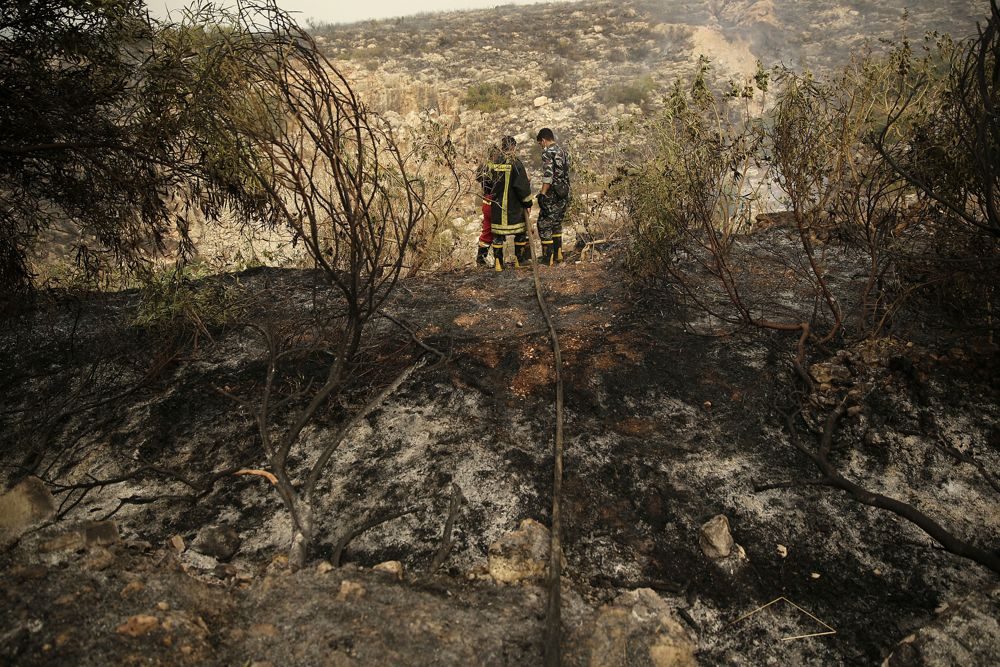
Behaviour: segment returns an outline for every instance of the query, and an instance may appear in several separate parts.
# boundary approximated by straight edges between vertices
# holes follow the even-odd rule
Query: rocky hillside
[[[758,60],[767,68],[777,64],[822,72],[838,66],[865,47],[878,49],[883,40],[921,39],[927,30],[963,37],[975,33],[975,23],[988,15],[988,2],[977,0],[902,2],[790,0],[687,0],[680,2],[637,0],[584,0],[523,6],[499,6],[495,9],[426,15],[319,28],[314,31],[326,51],[375,104],[397,120],[431,110],[474,148],[504,132],[528,139],[538,127],[551,126],[581,153],[588,153],[595,139],[607,140],[596,126],[607,126],[657,104],[659,93],[676,78],[690,75],[700,55],[710,58],[717,83],[753,74]]]

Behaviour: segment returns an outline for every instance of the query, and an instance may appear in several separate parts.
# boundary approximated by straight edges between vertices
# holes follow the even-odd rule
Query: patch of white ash
[[[509,470],[492,426],[486,421],[476,397],[469,395],[456,396],[447,389],[433,399],[417,403],[398,402],[382,409],[373,419],[373,425],[365,423],[353,430],[331,461],[328,475],[329,503],[356,516],[369,512],[402,509],[404,505],[421,507],[423,511],[386,523],[357,537],[351,546],[366,551],[393,549],[409,552],[419,548],[432,549],[447,515],[452,483],[458,485],[464,499],[455,530],[463,530],[477,546],[486,545],[513,529],[524,515],[526,500],[534,495],[534,489],[516,472]],[[348,490],[357,486],[357,476],[374,475],[384,483],[384,487],[370,489],[366,497],[350,498]],[[512,435],[514,442],[533,438],[528,428],[514,427]],[[469,554],[455,554],[449,564],[455,565],[472,566]],[[463,518],[476,515],[478,523],[471,527]]]

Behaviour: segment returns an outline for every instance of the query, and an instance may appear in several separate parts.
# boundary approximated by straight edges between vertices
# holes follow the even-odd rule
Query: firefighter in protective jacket
[[[527,217],[532,205],[531,187],[524,164],[515,156],[516,140],[510,136],[505,136],[501,142],[500,160],[486,164],[486,180],[491,202],[491,229],[493,237],[492,245],[495,271],[504,271],[503,247],[507,235],[514,235],[515,266],[526,265],[530,260],[530,249],[527,233]],[[484,193],[488,190],[484,184]]]
[[[493,241],[491,218],[492,218],[492,193],[493,182],[492,171],[488,169],[488,164],[500,162],[502,153],[499,146],[494,144],[489,149],[487,155],[487,162],[481,165],[476,172],[476,180],[480,183],[482,190],[481,208],[482,214],[482,222],[481,233],[479,237],[476,264],[484,266],[488,264],[487,258]]]

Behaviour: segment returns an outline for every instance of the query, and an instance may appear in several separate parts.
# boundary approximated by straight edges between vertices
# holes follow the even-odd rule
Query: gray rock
[[[701,527],[699,539],[699,544],[702,551],[706,556],[712,559],[721,559],[729,557],[735,544],[731,534],[728,520],[726,516],[721,514],[712,518]]]
[[[692,667],[697,664],[694,655],[697,646],[689,630],[678,619],[671,608],[651,589],[639,589],[622,595],[611,604],[601,607],[593,617],[576,629],[568,639],[564,664],[591,667]]]
[[[936,619],[901,641],[883,663],[883,667],[913,667],[947,665],[1000,665],[1000,587],[985,591],[978,591],[957,602],[949,604]]]
[[[496,582],[510,583],[543,578],[547,570],[550,542],[550,533],[545,526],[531,519],[526,519],[521,522],[519,529],[505,536],[490,546],[488,551],[489,573]]]
[[[215,558],[221,561],[228,561],[236,554],[242,543],[238,533],[233,527],[226,525],[208,526],[200,531],[191,546],[193,550],[201,554]]]
[[[54,498],[41,480],[35,477],[30,477],[23,480],[12,489],[0,497],[0,546],[10,544],[23,534],[26,530],[52,516],[56,509]]]

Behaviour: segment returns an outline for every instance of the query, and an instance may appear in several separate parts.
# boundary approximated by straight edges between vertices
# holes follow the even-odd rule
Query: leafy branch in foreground
[[[206,38],[180,28],[163,27],[148,17],[143,0],[108,0],[104,2],[26,0],[3,4],[0,13],[0,99],[0,191],[0,299],[10,299],[31,289],[33,281],[32,253],[51,231],[61,232],[81,268],[102,276],[143,268],[153,255],[175,246],[183,253],[191,250],[190,225],[195,212],[212,218],[229,209],[243,220],[269,220],[268,203],[257,196],[256,185],[231,169],[235,163],[222,158],[233,145],[213,121],[217,100],[204,95],[209,78],[238,98],[246,77],[232,64],[211,61],[212,50],[201,50]]]

